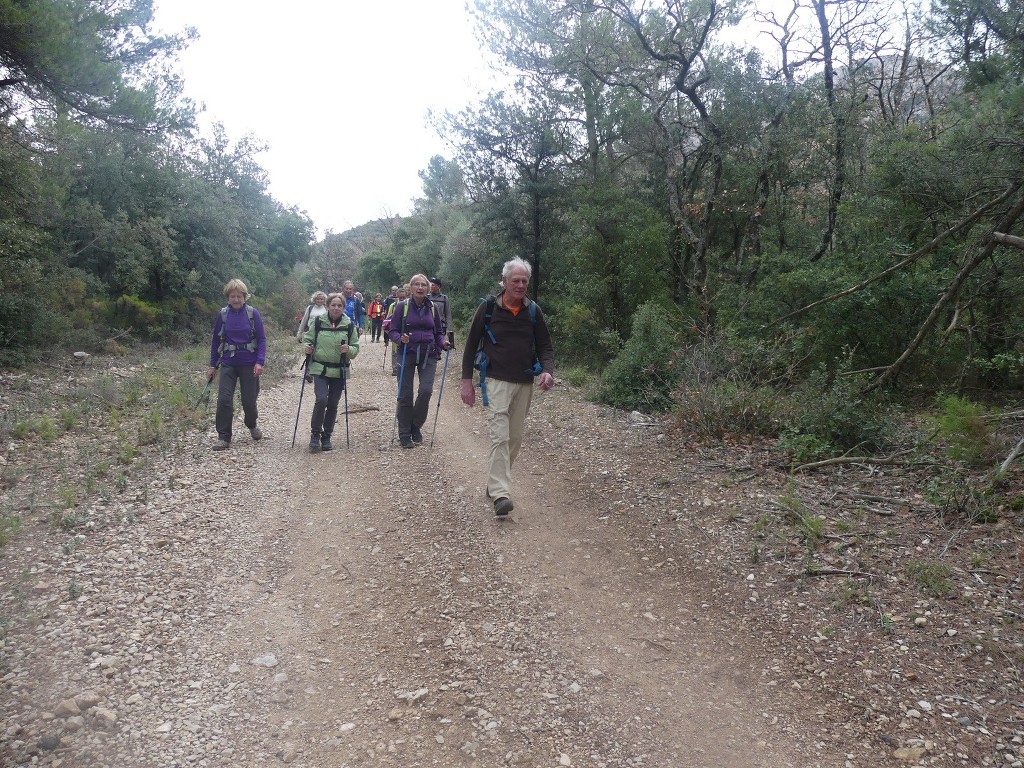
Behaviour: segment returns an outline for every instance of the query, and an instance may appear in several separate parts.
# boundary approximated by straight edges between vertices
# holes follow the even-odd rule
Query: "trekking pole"
[[[201,394],[193,407],[193,410],[197,409],[200,405],[208,405],[212,386],[213,378],[210,378],[204,388]]]
[[[215,367],[215,373],[214,377],[209,378],[201,394],[193,407],[193,411],[201,404],[208,405],[213,381],[216,376],[217,372],[219,372],[220,363],[219,360]]]
[[[302,384],[300,390],[300,395],[298,407],[291,445],[292,449],[294,447],[297,433],[297,429],[301,412],[302,400],[311,356],[307,355],[304,362],[302,370]]]
[[[393,443],[398,421],[397,406],[400,401],[401,396],[407,349],[408,351],[408,344],[404,344],[403,347],[402,356],[398,380],[398,391],[396,399],[396,410],[391,438],[389,445]]]
[[[347,380],[347,375],[348,365],[342,365],[343,390],[344,396],[345,419],[346,429],[346,448],[350,448],[349,427],[348,391]]]
[[[390,341],[385,341],[384,346],[382,362],[382,371],[386,370],[385,369],[385,364],[387,357],[387,353],[391,343]]]
[[[450,347],[445,352],[445,357],[441,382],[439,389],[438,398],[435,408],[435,417],[432,431],[430,444],[428,450],[433,448],[440,406],[441,404],[441,398],[444,387],[451,348]]]

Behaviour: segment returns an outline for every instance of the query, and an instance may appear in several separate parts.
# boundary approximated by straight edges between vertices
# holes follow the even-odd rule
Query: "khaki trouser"
[[[523,437],[525,420],[532,400],[533,383],[511,383],[487,377],[486,384],[489,404],[485,409],[491,437],[487,486],[487,493],[493,499],[511,496],[511,468],[519,453]]]

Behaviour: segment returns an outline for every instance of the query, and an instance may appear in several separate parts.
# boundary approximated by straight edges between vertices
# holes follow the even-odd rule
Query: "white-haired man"
[[[534,377],[540,390],[549,391],[553,385],[554,350],[543,312],[526,295],[532,273],[532,266],[524,259],[514,258],[503,264],[500,293],[481,304],[472,321],[463,353],[460,393],[463,402],[470,406],[475,404],[474,367],[480,371],[481,396],[486,411],[491,440],[486,493],[493,503],[495,514],[500,517],[507,516],[514,506],[511,497],[511,469],[521,449],[525,420],[532,400]]]

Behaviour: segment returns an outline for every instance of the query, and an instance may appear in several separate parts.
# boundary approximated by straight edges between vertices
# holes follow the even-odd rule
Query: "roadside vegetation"
[[[220,125],[203,134],[174,70],[175,57],[194,40],[194,30],[157,34],[148,2],[0,3],[0,186],[0,361],[13,387],[42,363],[64,367],[71,351],[124,360],[155,359],[204,340],[228,277],[243,278],[267,323],[288,330],[313,289],[337,289],[349,277],[366,293],[383,291],[415,272],[443,275],[458,331],[495,287],[501,264],[518,254],[534,265],[533,290],[553,329],[560,375],[601,404],[671,419],[681,434],[719,440],[739,435],[768,439],[792,472],[847,465],[965,467],[938,473],[932,491],[986,521],[990,504],[1019,479],[1024,440],[1024,108],[1024,73],[1019,20],[987,0],[936,3],[917,16],[885,3],[794,5],[789,18],[723,4],[476,0],[477,24],[496,65],[517,74],[508,86],[455,113],[434,116],[453,156],[424,159],[422,195],[411,214],[316,238],[313,221],[271,198],[256,136],[230,137]],[[114,439],[58,459],[81,467],[79,479],[49,493],[73,510],[83,496],[130,486],[130,469],[170,446],[190,420],[191,388],[173,385],[169,367],[97,376],[90,391],[33,393],[0,424],[13,443],[60,447],[66,436],[102,426]],[[758,47],[731,44],[739,24],[767,43]]]
[[[193,442],[192,435],[211,426],[216,404],[216,380],[207,402],[203,402],[208,362],[208,346],[175,348],[142,344],[123,356],[92,356],[82,363],[68,353],[54,358],[55,362],[0,374],[0,487],[3,499],[0,511],[0,548],[16,538],[24,522],[44,515],[51,525],[69,534],[67,548],[76,548],[76,536],[103,529],[107,524],[127,522],[117,518],[117,501],[127,495],[144,498],[151,478],[161,475],[160,462]],[[261,386],[268,387],[285,377],[296,353],[291,335],[271,333],[268,343],[274,364],[267,367]]]

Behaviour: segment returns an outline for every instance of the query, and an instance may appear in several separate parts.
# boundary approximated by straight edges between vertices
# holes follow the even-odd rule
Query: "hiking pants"
[[[315,405],[313,409],[311,421],[311,438],[331,437],[337,419],[338,405],[344,390],[344,377],[328,377],[319,375],[314,378]]]
[[[382,340],[382,333],[383,317],[379,317],[377,318],[371,319],[371,342],[373,343]]]
[[[519,453],[523,437],[525,421],[532,399],[533,383],[513,383],[487,377],[486,384],[489,404],[485,408],[491,439],[488,470],[487,493],[493,499],[511,496],[511,468]]]
[[[410,347],[405,354],[404,372],[400,371],[401,389],[399,393],[397,409],[398,429],[400,437],[411,436],[413,427],[420,429],[426,422],[437,366],[437,358],[430,354],[425,347],[416,348]],[[415,403],[413,398],[414,382],[414,373],[418,383]],[[402,352],[396,354],[400,370],[402,363]]]
[[[215,420],[216,430],[220,439],[228,442],[232,439],[233,405],[236,382],[240,387],[245,426],[250,429],[256,427],[258,418],[257,401],[260,389],[259,378],[254,375],[253,366],[221,365]]]

